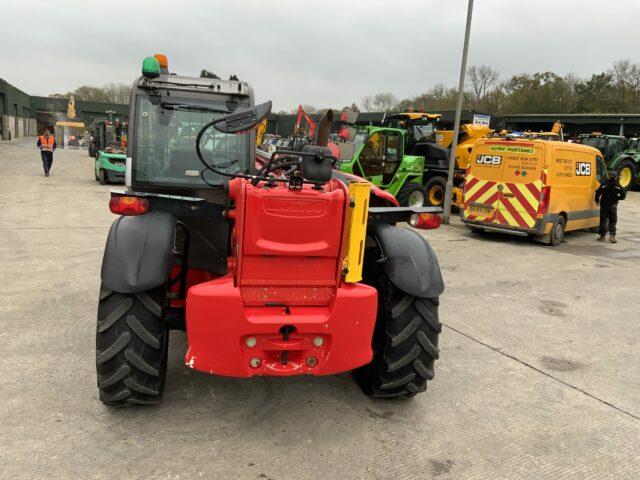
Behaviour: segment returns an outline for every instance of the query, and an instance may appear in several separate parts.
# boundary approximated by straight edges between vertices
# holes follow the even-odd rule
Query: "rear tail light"
[[[115,196],[110,199],[109,204],[110,211],[115,214],[127,216],[140,215],[149,212],[149,203],[147,199],[133,196]]]
[[[466,209],[466,203],[465,199],[466,189],[466,180],[470,173],[471,168],[471,164],[468,164],[465,170],[465,171],[462,188],[462,192],[461,207],[462,209]]]
[[[441,217],[440,215],[425,213],[417,214],[415,213],[410,216],[409,223],[412,227],[420,229],[437,229],[441,224]]]
[[[538,209],[538,214],[543,214],[547,213],[549,207],[550,197],[550,186],[546,186],[542,188],[541,197],[541,198]]]

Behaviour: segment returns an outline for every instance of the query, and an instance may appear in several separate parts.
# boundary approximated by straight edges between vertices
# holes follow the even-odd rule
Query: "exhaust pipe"
[[[321,119],[318,126],[316,140],[316,145],[326,147],[328,143],[330,128],[333,117],[333,113],[331,109],[328,109]]]

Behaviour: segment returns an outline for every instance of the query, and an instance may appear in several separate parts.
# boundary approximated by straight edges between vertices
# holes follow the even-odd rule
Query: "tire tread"
[[[378,289],[379,301],[379,311],[373,338],[374,358],[372,362],[356,371],[356,378],[366,393],[379,398],[408,398],[425,391],[427,387],[427,382],[434,378],[434,362],[439,357],[438,340],[442,327],[438,317],[438,307],[439,303],[437,298],[418,298],[401,291],[385,276],[383,269],[378,269],[375,274],[365,275],[365,282]]]
[[[117,293],[101,285],[99,297],[98,317],[96,333],[96,355],[97,381],[100,399],[105,405],[115,407],[155,404],[159,403],[163,391],[166,369],[168,333],[162,318],[162,308],[165,296],[164,285],[146,292],[134,294]]]

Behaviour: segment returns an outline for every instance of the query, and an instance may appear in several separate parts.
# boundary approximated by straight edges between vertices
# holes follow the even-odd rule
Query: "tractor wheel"
[[[422,185],[417,183],[406,183],[400,190],[397,195],[397,200],[401,206],[416,207],[421,207],[425,206],[426,198],[427,194],[426,191]]]
[[[105,169],[100,169],[98,175],[98,180],[101,186],[102,185],[106,185],[107,183],[106,174],[104,170]]]
[[[143,293],[131,294],[118,293],[101,286],[99,303],[96,342],[96,359],[98,384],[100,400],[107,406],[121,406],[151,404],[159,403],[165,382],[168,346],[168,332],[161,317],[166,295],[164,285]]]
[[[434,362],[439,356],[438,337],[442,327],[438,318],[439,298],[419,298],[408,294],[395,287],[382,270],[373,268],[378,274],[377,278],[368,278],[364,281],[377,288],[379,297],[378,312],[372,345],[374,352],[374,357],[371,363],[362,367],[355,372],[356,379],[365,393],[377,398],[408,398],[426,390],[427,381],[434,379]]]
[[[431,178],[426,182],[425,187],[427,194],[427,206],[444,207],[444,202],[446,187],[446,178],[442,176],[436,176]]]
[[[630,189],[634,183],[635,171],[635,167],[634,163],[630,160],[623,160],[616,168],[619,181],[620,185],[626,190]]]
[[[549,244],[552,246],[556,246],[560,245],[564,237],[566,222],[565,218],[561,215],[558,215],[552,226],[551,231],[549,235]]]

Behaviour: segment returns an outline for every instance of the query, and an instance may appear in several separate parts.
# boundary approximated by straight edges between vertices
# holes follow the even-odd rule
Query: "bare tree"
[[[375,94],[374,101],[378,111],[388,112],[396,109],[399,102],[398,98],[393,94],[389,92],[384,93]]]
[[[374,111],[373,110],[373,96],[371,95],[367,95],[361,99],[362,110],[366,112]]]
[[[313,114],[318,112],[318,110],[315,106],[307,104],[303,104],[302,107],[305,112],[309,114]]]
[[[398,98],[392,93],[388,92],[384,92],[373,95],[368,95],[362,98],[361,103],[364,111],[388,112],[397,109],[399,102]]]
[[[109,102],[117,103],[122,104],[128,104],[130,100],[131,91],[131,87],[129,85],[120,83],[112,83],[104,86],[103,89],[105,95]]]
[[[469,81],[469,85],[474,98],[477,101],[481,100],[486,94],[496,86],[499,80],[499,73],[487,65],[481,65],[477,66],[472,66],[467,70],[467,74]]]

